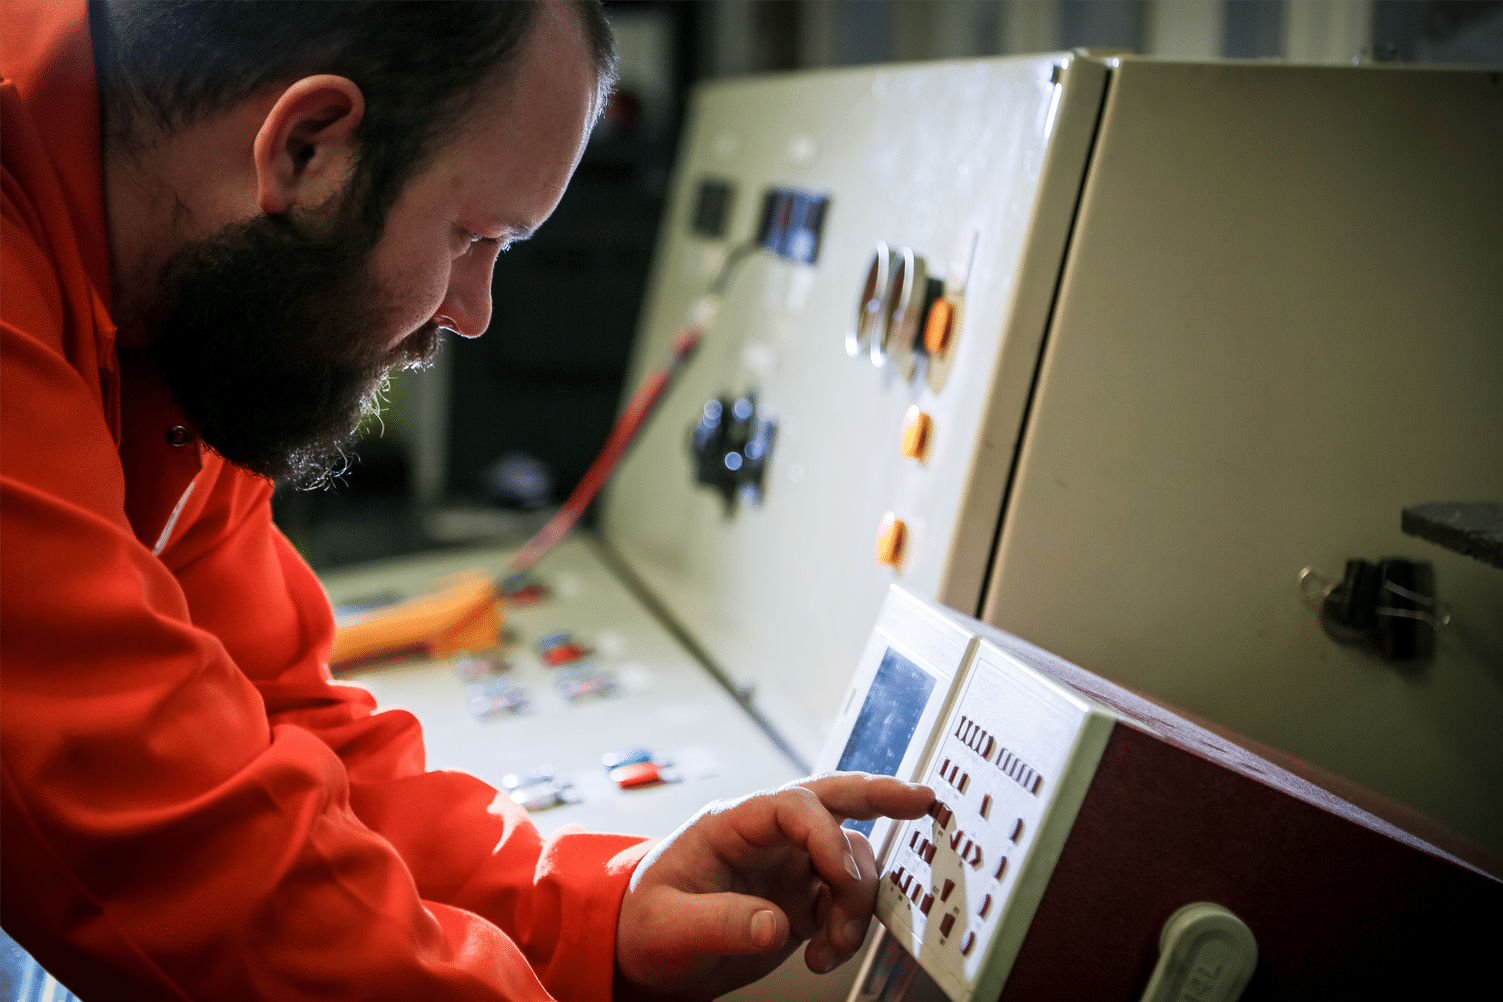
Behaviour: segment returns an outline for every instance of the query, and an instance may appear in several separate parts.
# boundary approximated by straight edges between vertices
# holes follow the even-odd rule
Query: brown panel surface
[[[1479,963],[1496,945],[1503,906],[1503,882],[1214,733],[999,630],[977,629],[1038,667],[1113,706],[1131,718],[1116,728],[1001,997],[1006,1002],[1035,999],[1138,999],[1159,956],[1159,932],[1171,912],[1192,901],[1211,901],[1229,908],[1247,923],[1259,943],[1259,965],[1243,999],[1389,998],[1408,988],[1427,996]]]

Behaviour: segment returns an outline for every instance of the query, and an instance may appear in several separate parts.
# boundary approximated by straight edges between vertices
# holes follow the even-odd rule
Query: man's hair
[[[547,3],[560,0],[426,0],[320,0],[205,2],[108,0],[90,5],[107,149],[125,155],[274,88],[317,73],[345,76],[361,88],[366,109],[356,137],[361,145],[354,203],[367,224],[379,231],[386,212],[408,180],[456,132],[482,92],[507,84]],[[614,82],[614,42],[599,0],[565,0],[577,17],[595,65],[602,96]]]

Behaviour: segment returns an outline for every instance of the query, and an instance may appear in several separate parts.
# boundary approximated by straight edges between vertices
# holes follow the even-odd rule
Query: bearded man
[[[429,358],[443,329],[473,338],[488,327],[490,277],[498,253],[545,222],[570,179],[614,75],[610,32],[597,3],[12,3],[4,6],[0,50],[4,172],[0,410],[0,610],[3,626],[0,921],[6,932],[84,999],[594,999],[659,994],[705,999],[760,976],[807,939],[806,963],[825,971],[857,949],[870,915],[876,880],[870,845],[838,826],[845,817],[917,817],[933,800],[925,788],[859,775],[828,776],[704,811],[663,842],[567,830],[545,840],[511,801],[471,776],[426,772],[417,721],[328,675],[332,618],[318,581],[270,521],[274,481],[315,482],[338,468],[354,428],[389,368]]]

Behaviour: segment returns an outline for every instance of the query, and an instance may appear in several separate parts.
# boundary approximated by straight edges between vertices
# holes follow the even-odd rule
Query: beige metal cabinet
[[[1503,498],[1503,93],[1498,73],[1235,64],[1195,65],[1124,59],[1114,69],[1001,526],[983,617],[1085,666],[1411,804],[1498,850],[1503,838],[1503,571],[1400,533],[1400,509],[1428,501]],[[1294,591],[1305,565],[1339,577],[1347,557],[1429,559],[1453,616],[1430,663],[1404,670],[1330,639]]]

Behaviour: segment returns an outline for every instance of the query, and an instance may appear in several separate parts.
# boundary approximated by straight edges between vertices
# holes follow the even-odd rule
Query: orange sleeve
[[[606,999],[611,991],[615,918],[627,880],[648,844],[634,838],[569,831],[544,841],[520,809],[471,776],[425,772],[419,726],[403,711],[375,712],[368,693],[332,682],[323,664],[332,627],[319,583],[270,522],[268,487],[210,458],[195,483],[195,513],[159,558],[137,539],[124,513],[127,483],[95,380],[82,376],[62,345],[93,307],[72,294],[38,228],[67,224],[43,218],[6,171],[0,313],[0,780],[0,908],[6,930],[76,993],[95,999]]]

